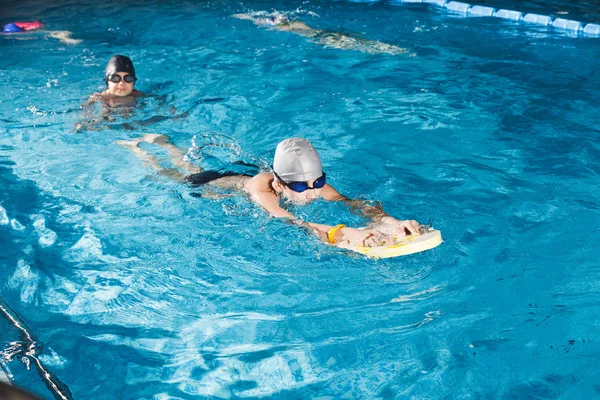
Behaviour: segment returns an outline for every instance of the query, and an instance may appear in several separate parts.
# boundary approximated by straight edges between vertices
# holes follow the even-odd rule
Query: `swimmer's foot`
[[[202,172],[202,169],[190,163],[185,155],[182,150],[178,148],[173,144],[171,142],[169,137],[165,135],[159,134],[146,134],[141,138],[144,142],[148,143],[155,144],[167,150],[170,156],[171,160],[176,167],[187,171],[191,173],[197,173]]]
[[[131,140],[120,140],[115,142],[115,143],[132,151],[148,162],[150,155],[139,147],[141,143],[155,144],[163,148],[168,151],[171,161],[175,167],[182,169],[191,173],[198,173],[204,171],[199,167],[195,166],[188,161],[185,155],[181,150],[171,143],[170,139],[168,136],[161,134],[146,134],[138,138]],[[158,162],[149,161],[149,163],[159,170],[159,168],[154,165],[158,165]]]

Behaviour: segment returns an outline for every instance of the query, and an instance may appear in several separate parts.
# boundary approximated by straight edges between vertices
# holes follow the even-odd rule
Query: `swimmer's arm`
[[[286,210],[279,206],[279,199],[277,195],[270,191],[258,190],[253,190],[252,183],[248,186],[248,190],[250,193],[253,201],[264,209],[272,216],[276,218],[284,218],[295,219],[296,217],[292,214]]]
[[[340,201],[345,203],[349,207],[351,211],[360,214],[374,222],[380,222],[382,218],[390,216],[382,210],[381,205],[372,205],[363,200],[355,199],[351,199],[341,194],[334,188],[328,184],[321,190],[321,195],[325,201]]]
[[[324,243],[343,247],[347,247],[348,245],[355,246],[370,247],[393,244],[394,240],[393,236],[382,233],[374,229],[360,229],[344,226],[336,229],[336,226],[314,223],[300,220],[295,218],[289,220],[289,222],[304,228],[312,233]],[[333,242],[329,241],[329,234],[330,230],[334,236],[332,236]]]
[[[294,215],[279,206],[279,197],[271,190],[271,186],[273,179],[272,175],[267,173],[259,173],[259,174],[249,179],[244,185],[244,189],[249,195],[252,201],[260,206],[273,216],[277,218],[295,218]]]
[[[309,222],[300,220],[292,214],[279,206],[279,198],[273,191],[264,189],[269,187],[273,176],[269,174],[260,174],[249,180],[245,187],[254,202],[262,207],[271,215],[276,218],[285,218],[291,223],[295,224],[304,228],[311,232],[324,243],[330,244],[328,233],[334,226]],[[334,237],[334,244],[345,245],[349,244],[357,246],[376,246],[384,244],[390,244],[394,239],[374,229],[359,229],[347,227],[343,227],[336,231]]]
[[[393,238],[374,229],[359,229],[348,227],[343,227],[335,231],[332,244],[329,240],[328,233],[334,226],[309,222],[297,219],[295,216],[279,206],[279,198],[271,192],[260,192],[253,196],[254,200],[274,217],[287,219],[289,223],[297,225],[304,228],[313,234],[323,242],[329,244],[364,246],[369,247],[389,244],[393,244]]]
[[[291,221],[293,223],[303,227],[313,232],[322,242],[342,247],[353,246],[372,247],[386,245],[390,245],[394,243],[394,237],[390,235],[381,232],[375,229],[360,229],[343,226],[336,229],[337,226],[328,225],[302,221],[296,219]],[[329,239],[329,232],[332,232],[333,243]]]
[[[266,174],[259,174],[248,181],[245,188],[250,195],[252,200],[268,212],[272,216],[276,218],[283,218],[288,220],[289,222],[305,228],[311,232],[323,242],[328,243],[327,233],[331,226],[311,223],[297,219],[295,215],[280,207],[279,203],[280,199],[273,191],[264,189],[270,187],[272,178]]]
[[[248,14],[240,13],[236,14],[233,14],[232,17],[244,20],[253,20],[254,18],[254,17]]]
[[[253,190],[253,186],[256,186],[256,182],[251,182],[246,189],[251,193],[251,197],[253,201],[264,209],[272,216],[276,218],[283,218],[288,220],[289,222],[305,228],[310,231],[322,241],[328,244],[327,232],[330,227],[323,225],[310,223],[297,219],[296,216],[279,206],[279,198],[271,191],[257,190]]]
[[[325,200],[332,201],[339,201],[343,202],[349,207],[352,212],[358,213],[369,219],[375,223],[391,226],[394,233],[401,235],[408,234],[420,234],[419,224],[413,220],[399,220],[391,216],[385,212],[380,204],[373,205],[366,201],[357,199],[351,199],[339,193],[336,189],[327,184],[322,190],[321,195]]]
[[[84,109],[92,105],[103,98],[101,93],[95,93],[93,94],[92,94],[86,103],[81,106],[81,108],[85,108]]]

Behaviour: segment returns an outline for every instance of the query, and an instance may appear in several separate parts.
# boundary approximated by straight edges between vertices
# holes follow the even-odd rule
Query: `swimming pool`
[[[272,10],[271,2],[140,2],[129,6],[117,2],[21,3],[12,9],[18,19],[41,19],[49,29],[72,31],[84,44],[68,46],[37,33],[22,37],[0,37],[0,100],[0,275],[2,304],[11,308],[37,339],[38,358],[71,397],[100,399],[272,397],[279,398],[590,398],[600,397],[597,332],[600,268],[598,178],[600,172],[597,116],[600,94],[597,61],[600,39],[577,37],[556,30],[486,18],[469,19],[421,4],[310,1],[280,1],[277,11],[299,11],[299,18],[315,28],[353,33],[408,49],[415,57],[378,55],[328,48],[297,35],[267,30],[230,16],[237,12]],[[443,232],[445,243],[430,252],[377,262],[322,245],[303,231],[271,219],[241,196],[215,201],[161,177],[113,142],[151,132],[166,133],[205,168],[218,168],[236,159],[268,167],[278,141],[290,136],[308,137],[320,153],[330,182],[346,195],[381,201],[390,214],[431,224]],[[118,116],[102,130],[74,133],[73,126],[83,120],[79,106],[102,87],[103,67],[112,54],[127,54],[135,61],[140,91],[167,96],[166,104],[148,99],[131,116]],[[3,366],[14,382],[48,399],[54,395],[24,352],[28,341],[7,319],[0,319]],[[547,14],[559,12],[583,22],[600,22],[596,11],[583,5],[497,2],[493,6]],[[294,210],[308,220],[359,226],[365,222],[341,207],[319,203]],[[171,119],[170,105],[188,117]]]

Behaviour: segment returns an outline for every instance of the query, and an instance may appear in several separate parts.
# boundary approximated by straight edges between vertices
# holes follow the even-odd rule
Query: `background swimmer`
[[[139,97],[154,97],[164,104],[164,99],[157,96],[149,96],[135,89],[135,82],[138,80],[133,63],[129,57],[122,55],[115,55],[109,60],[105,69],[104,80],[107,86],[106,90],[93,94],[83,106],[83,115],[86,122],[75,124],[74,131],[103,129],[116,127],[105,124],[116,122],[116,117],[123,117],[128,118],[138,104]],[[163,115],[157,115],[142,121],[136,121],[137,127],[144,126],[160,122],[170,118]],[[102,104],[101,116],[93,116],[93,106],[97,103]],[[137,128],[129,123],[120,123],[117,128],[132,130]],[[175,119],[186,115],[175,116],[176,110],[172,107],[169,111]]]
[[[372,54],[388,54],[393,55],[408,54],[407,49],[377,41],[348,36],[341,33],[314,29],[309,26],[302,21],[294,20],[291,14],[285,14],[277,12],[269,13],[262,11],[257,12],[234,14],[233,17],[245,20],[249,20],[258,26],[277,30],[290,32],[310,38],[313,41],[328,47],[347,50],[354,50]]]
[[[4,25],[3,29],[3,33],[8,34],[21,33],[29,31],[37,30],[41,30],[44,26],[41,22],[37,21],[31,21],[29,22],[15,22]],[[68,31],[40,31],[45,32],[51,37],[59,40],[64,43],[69,44],[78,44],[83,41],[78,39],[73,39],[70,37],[72,33]]]
[[[102,123],[110,123],[116,121],[113,114],[113,109],[119,109],[120,113],[127,116],[131,109],[137,105],[138,98],[145,95],[134,88],[135,82],[137,79],[134,66],[130,58],[122,55],[115,55],[109,60],[105,69],[104,80],[108,88],[102,92],[94,93],[83,106],[83,115],[86,122],[75,124],[74,129],[77,132],[84,130],[96,130],[106,128]],[[95,118],[93,114],[92,106],[97,103],[101,103],[103,107],[100,116]]]
[[[144,94],[134,88],[137,78],[134,66],[130,58],[122,55],[115,55],[109,60],[105,69],[105,75],[104,80],[108,88],[100,93],[94,93],[87,102],[88,105],[100,100],[112,107],[121,105],[130,107],[135,105],[138,97],[144,96]]]
[[[135,140],[129,141],[118,141],[117,143],[131,150],[139,157],[162,174],[175,180],[197,186],[208,184],[213,186],[242,192],[276,218],[286,218],[294,223],[309,229],[325,243],[335,244],[341,247],[348,245],[371,247],[393,244],[396,236],[402,236],[420,233],[419,224],[413,220],[402,221],[388,215],[380,207],[372,206],[361,200],[354,200],[342,195],[334,188],[326,183],[327,177],[322,168],[320,157],[308,140],[301,138],[290,138],[279,143],[276,150],[273,165],[273,172],[265,172],[250,176],[228,172],[204,171],[188,162],[183,151],[172,144],[165,135],[147,134]],[[284,199],[298,205],[306,205],[319,198],[329,201],[341,201],[375,223],[370,229],[359,229],[347,227],[342,224],[334,226],[302,221],[280,205]],[[140,147],[142,142],[155,144],[167,150],[174,166],[184,171],[161,166],[157,157]]]

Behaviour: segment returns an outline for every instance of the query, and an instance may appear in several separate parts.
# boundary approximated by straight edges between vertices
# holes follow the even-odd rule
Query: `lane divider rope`
[[[546,26],[551,26],[558,29],[566,30],[579,35],[596,37],[600,36],[600,24],[589,23],[585,24],[579,21],[561,18],[554,18],[550,16],[531,13],[524,13],[517,11],[505,9],[496,9],[492,7],[473,5],[464,2],[443,0],[400,0],[404,3],[421,3],[434,5],[462,15],[468,17],[493,17],[510,20],[517,22],[522,22]]]
[[[42,350],[42,345],[38,342],[36,337],[32,334],[27,326],[19,317],[14,310],[12,310],[4,300],[0,296],[0,315],[7,319],[10,324],[21,332],[23,349],[19,351],[27,361],[23,360],[29,370],[29,365],[32,360],[40,376],[43,380],[46,386],[50,389],[57,400],[72,400],[73,398],[71,393],[67,386],[58,379],[42,362],[38,357]]]

